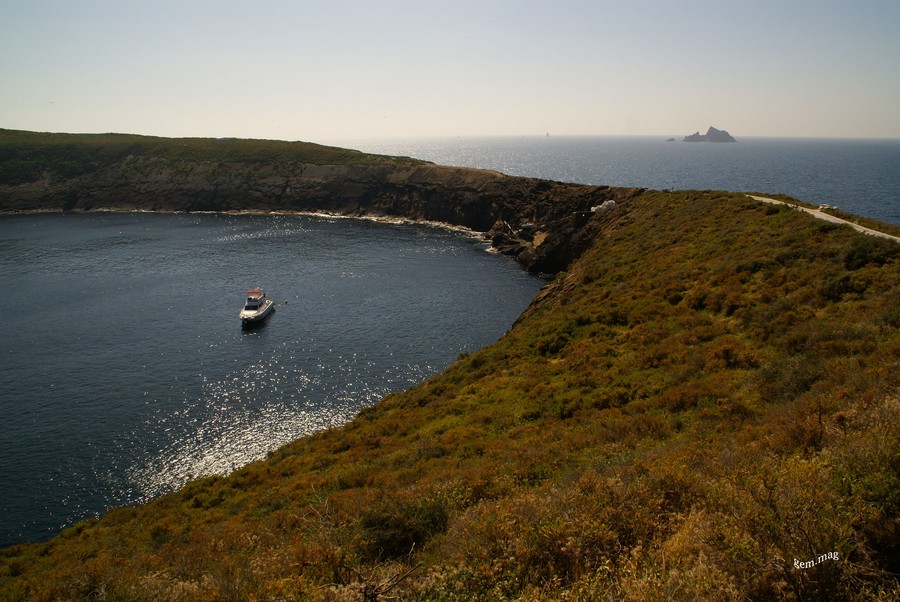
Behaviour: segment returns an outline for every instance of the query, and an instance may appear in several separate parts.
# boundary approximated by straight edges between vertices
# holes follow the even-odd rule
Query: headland
[[[493,345],[460,358],[444,372],[409,390],[388,396],[343,427],[305,437],[225,477],[203,478],[141,507],[111,509],[104,517],[77,524],[50,542],[17,546],[0,553],[0,590],[7,599],[206,599],[409,600],[710,599],[888,599],[899,588],[900,446],[895,432],[900,416],[900,244],[817,219],[804,212],[725,191],[662,191],[571,185],[294,143],[59,137],[0,131],[0,211],[86,211],[104,209],[171,211],[306,211],[428,219],[477,229],[532,271],[554,275],[508,333]],[[806,567],[808,558],[834,559]]]

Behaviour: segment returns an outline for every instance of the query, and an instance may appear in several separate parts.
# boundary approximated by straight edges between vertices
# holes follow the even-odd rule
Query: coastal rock
[[[217,212],[320,212],[352,216],[397,218],[444,223],[484,233],[498,251],[513,256],[532,273],[553,274],[565,268],[587,245],[578,233],[592,224],[592,207],[612,207],[633,197],[637,191],[508,176],[495,171],[441,166],[406,158],[384,157],[297,143],[231,140],[170,139],[145,137],[108,137],[98,140],[98,136],[37,134],[0,129],[0,212],[117,210],[122,211]],[[277,160],[269,159],[270,147],[279,147]],[[61,136],[65,147],[64,161],[60,160]]]
[[[726,130],[719,130],[714,127],[710,126],[705,135],[699,133],[699,131],[693,134],[684,137],[683,142],[736,142],[736,139],[731,136]]]

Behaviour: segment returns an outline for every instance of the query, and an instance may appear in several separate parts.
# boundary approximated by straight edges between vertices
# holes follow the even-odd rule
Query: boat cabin
[[[247,291],[247,299],[244,308],[245,310],[256,311],[262,307],[266,295],[258,289],[252,289]]]

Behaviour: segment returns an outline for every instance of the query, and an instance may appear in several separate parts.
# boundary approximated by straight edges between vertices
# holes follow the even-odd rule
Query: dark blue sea
[[[226,473],[302,435],[345,422],[389,392],[409,388],[446,367],[462,352],[470,352],[498,340],[532,299],[542,282],[525,274],[511,259],[487,252],[486,244],[469,234],[420,225],[392,225],[367,221],[294,216],[99,214],[0,216],[0,301],[4,314],[0,376],[0,545],[47,538],[74,521],[101,513],[110,506],[143,502],[199,476]],[[238,317],[247,288],[262,286],[277,303],[276,313],[259,329],[243,330]]]
[[[691,143],[667,142],[665,137],[643,137],[551,136],[417,139],[378,141],[347,141],[346,145],[368,152],[416,157],[440,164],[492,169],[508,174],[587,184],[679,190],[690,189],[785,194],[809,203],[834,205],[848,212],[900,226],[900,139],[807,139],[738,137],[737,143]]]

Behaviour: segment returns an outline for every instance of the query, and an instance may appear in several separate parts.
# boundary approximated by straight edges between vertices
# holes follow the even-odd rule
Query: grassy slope
[[[0,129],[0,182],[15,184],[38,180],[46,170],[62,178],[74,177],[95,171],[108,164],[121,160],[131,155],[149,155],[177,160],[212,161],[237,161],[247,163],[273,163],[286,162],[318,164],[422,163],[405,157],[391,157],[362,153],[358,151],[320,145],[312,143],[243,139],[168,138],[123,134],[74,134],[40,133]]]
[[[389,589],[407,599],[627,599],[864,598],[897,595],[898,522],[900,466],[898,375],[900,371],[900,246],[727,193],[647,193],[596,218],[605,222],[593,247],[543,292],[540,302],[497,344],[465,357],[420,387],[390,396],[345,427],[302,439],[228,477],[203,479],[144,507],[113,510],[100,521],[79,524],[48,544],[20,546],[2,553],[0,586],[7,597],[129,599],[374,599]],[[793,565],[829,551],[840,556],[803,571]]]

